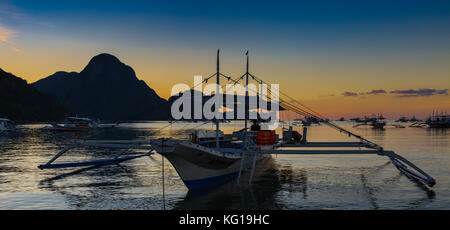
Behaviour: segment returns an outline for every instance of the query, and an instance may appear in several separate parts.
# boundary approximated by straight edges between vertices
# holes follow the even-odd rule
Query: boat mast
[[[246,69],[246,86],[245,103],[245,127],[244,131],[245,133],[244,146],[247,147],[247,135],[248,129],[247,131],[248,125],[249,107],[249,101],[248,96],[249,98],[248,90],[248,86],[249,80],[248,75],[249,77],[249,53],[247,50],[246,54],[247,58]]]
[[[217,86],[216,91],[216,105],[220,104],[218,103],[220,98],[219,98],[220,72],[220,64],[219,59],[220,49],[218,49],[217,54],[217,69],[216,82]],[[219,108],[215,108],[216,112],[216,121],[215,119],[216,125],[216,148],[218,148],[220,147],[219,142],[219,119],[218,121],[219,115]]]
[[[249,107],[248,103],[249,103],[248,97],[249,97],[248,91],[249,77],[248,79],[249,73],[249,54],[247,50],[246,54],[247,58],[246,69],[246,86],[245,103],[245,132],[247,132],[247,128],[248,126],[247,122],[248,122]]]

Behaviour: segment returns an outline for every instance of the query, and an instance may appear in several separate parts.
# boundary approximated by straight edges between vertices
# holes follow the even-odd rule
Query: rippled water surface
[[[375,130],[368,128],[352,128],[350,123],[342,122],[341,125],[405,157],[433,176],[438,184],[431,190],[404,177],[385,157],[361,155],[325,155],[319,156],[301,155],[275,155],[258,165],[258,173],[251,186],[247,185],[248,176],[243,178],[239,186],[233,181],[219,188],[194,195],[188,191],[172,166],[165,159],[165,200],[162,195],[162,160],[160,155],[133,160],[116,165],[99,167],[39,170],[37,166],[46,162],[60,150],[77,139],[108,139],[129,140],[162,137],[186,137],[190,129],[202,123],[178,123],[164,129],[166,122],[121,123],[118,128],[84,134],[60,133],[42,129],[45,125],[38,124],[28,125],[19,125],[19,131],[0,137],[0,209],[214,209],[450,209],[450,131],[421,128],[387,128],[383,130]],[[60,158],[58,162],[68,162],[110,158],[124,153],[123,151],[80,148],[67,153]],[[309,141],[356,141],[325,126],[311,126],[308,131]],[[242,126],[236,123],[224,124],[224,132],[238,131]],[[200,127],[205,129],[212,128],[211,124]]]

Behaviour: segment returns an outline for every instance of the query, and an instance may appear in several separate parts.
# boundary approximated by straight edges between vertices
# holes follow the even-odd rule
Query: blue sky
[[[224,44],[231,47],[238,45],[259,47],[274,44],[282,49],[292,50],[292,46],[302,47],[308,51],[310,46],[320,54],[322,47],[339,50],[338,46],[343,47],[353,46],[364,51],[377,51],[368,49],[373,45],[386,49],[396,46],[407,49],[409,45],[424,46],[423,42],[445,44],[450,36],[450,1],[288,1],[139,1],[47,1],[14,1],[2,0],[5,4],[24,18],[19,20],[0,15],[2,24],[11,25],[12,29],[79,37],[85,39],[103,39],[102,34],[108,37],[126,38],[136,42],[155,37],[158,42],[180,43],[197,46]],[[424,48],[434,48],[430,45]]]

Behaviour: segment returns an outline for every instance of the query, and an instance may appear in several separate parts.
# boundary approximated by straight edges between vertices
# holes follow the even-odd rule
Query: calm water
[[[162,122],[143,122],[139,123],[122,124],[116,129],[86,134],[58,133],[42,129],[43,125],[20,125],[20,130],[0,139],[0,209],[163,209],[164,205],[166,209],[450,209],[450,131],[421,128],[387,128],[383,131],[366,128],[351,129],[351,124],[344,122],[340,124],[373,141],[397,152],[422,168],[437,180],[437,185],[431,190],[412,181],[400,174],[386,158],[378,156],[306,156],[275,156],[259,165],[258,174],[250,188],[245,176],[238,187],[234,181],[217,189],[200,194],[193,194],[188,191],[172,166],[165,159],[165,200],[162,199],[162,190],[161,155],[155,155],[151,158],[141,158],[118,165],[77,169],[59,169],[39,170],[37,166],[46,162],[61,149],[75,139],[140,139],[152,137],[186,136],[187,130],[200,124],[188,123],[179,123],[160,131],[168,123]],[[61,157],[58,161],[64,162],[106,158],[119,155],[124,152],[89,149],[76,149]],[[309,141],[355,141],[325,126],[314,126],[309,128]],[[223,131],[230,132],[241,128],[240,124],[226,124]],[[211,123],[201,128],[212,128]]]

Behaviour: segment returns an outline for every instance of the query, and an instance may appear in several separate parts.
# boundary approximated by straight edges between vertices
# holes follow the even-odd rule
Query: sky
[[[381,113],[388,118],[414,115],[424,118],[435,110],[450,110],[450,1],[385,1],[381,0],[365,1],[264,1],[133,1],[84,1],[58,1],[0,0],[0,68],[24,79],[31,83],[59,71],[73,71],[80,72],[93,56],[102,53],[110,53],[134,69],[138,78],[143,80],[163,98],[168,98],[173,85],[180,83],[193,84],[193,77],[198,74],[206,77],[215,72],[216,50],[220,47],[222,73],[237,77],[245,72],[245,51],[250,51],[250,72],[268,82],[280,84],[280,90],[330,118],[362,116]]]

